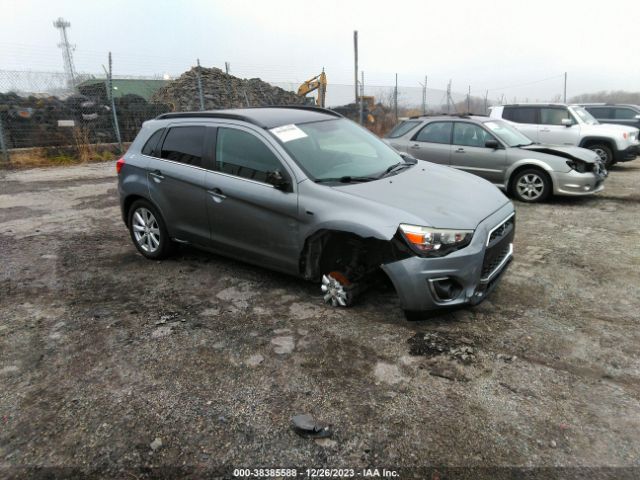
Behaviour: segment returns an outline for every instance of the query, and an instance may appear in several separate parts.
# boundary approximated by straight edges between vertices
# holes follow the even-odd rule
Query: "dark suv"
[[[601,123],[608,124],[617,124],[640,128],[640,106],[628,104],[583,104],[582,106]]]

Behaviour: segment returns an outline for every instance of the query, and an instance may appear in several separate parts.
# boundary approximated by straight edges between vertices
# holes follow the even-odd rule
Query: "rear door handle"
[[[223,201],[223,200],[227,198],[219,188],[215,188],[211,190],[207,190],[207,193],[211,195],[212,199],[217,203],[219,203]]]
[[[548,128],[542,128],[541,127],[540,132],[549,132],[552,131]]]
[[[149,174],[153,179],[156,183],[160,183],[164,178],[160,170],[154,170],[154,171],[149,173]]]
[[[455,149],[455,153],[466,153],[465,149],[461,147],[459,147],[456,151]]]

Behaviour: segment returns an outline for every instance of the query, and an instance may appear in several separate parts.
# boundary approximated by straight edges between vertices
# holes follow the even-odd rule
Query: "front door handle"
[[[154,170],[154,171],[149,173],[149,174],[153,179],[156,183],[160,183],[164,178],[160,170]]]
[[[550,132],[550,129],[548,128],[542,128],[541,127],[540,132]]]
[[[455,149],[455,153],[466,153],[465,149],[461,147],[459,147],[456,151]]]
[[[223,200],[227,198],[219,188],[213,188],[215,189],[207,190],[207,193],[211,195],[212,199],[217,203],[219,203],[223,201]]]
[[[415,143],[410,146],[411,149],[421,149],[420,144]]]

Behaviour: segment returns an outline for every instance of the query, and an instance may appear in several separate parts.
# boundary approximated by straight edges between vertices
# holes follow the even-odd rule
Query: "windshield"
[[[351,121],[344,119],[336,119],[274,128],[270,131],[280,140],[291,155],[312,180],[337,179],[348,177],[374,177],[382,174],[391,167],[404,161],[398,153],[375,136]]]
[[[573,112],[585,123],[591,125],[595,125],[600,124],[587,110],[580,106],[571,106]]]
[[[497,120],[493,121],[488,121],[483,124],[488,128],[502,141],[510,147],[529,145],[533,143],[531,139],[515,128],[502,121]]]

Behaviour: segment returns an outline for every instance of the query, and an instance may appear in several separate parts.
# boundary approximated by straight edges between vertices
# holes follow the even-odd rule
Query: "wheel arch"
[[[587,148],[592,145],[599,144],[604,144],[612,150],[612,154],[614,154],[617,147],[615,142],[613,139],[606,137],[588,136],[583,138],[578,146],[583,148]]]
[[[552,168],[544,162],[536,159],[524,159],[517,162],[508,169],[505,181],[507,192],[512,193],[512,181],[515,176],[518,173],[524,170],[532,168],[540,170],[546,175],[552,186],[552,189],[555,193],[556,187],[556,183],[554,177]]]

